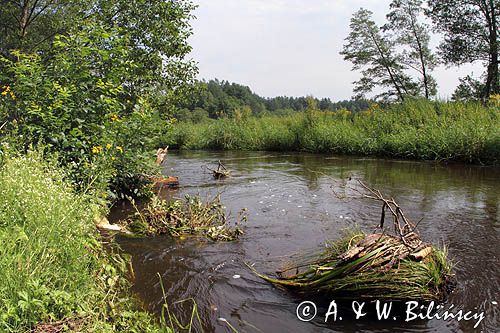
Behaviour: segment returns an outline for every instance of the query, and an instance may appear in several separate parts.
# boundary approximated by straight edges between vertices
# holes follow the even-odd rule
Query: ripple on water
[[[249,209],[245,235],[238,242],[224,243],[199,242],[192,239],[179,241],[164,237],[144,239],[120,239],[123,249],[132,255],[136,278],[134,290],[152,311],[161,311],[163,297],[157,273],[161,276],[170,303],[192,297],[196,299],[205,332],[229,332],[224,318],[241,331],[256,332],[254,326],[266,332],[472,332],[473,323],[435,320],[380,322],[373,319],[359,320],[345,320],[334,323],[325,323],[318,319],[306,323],[298,321],[295,315],[295,308],[303,299],[284,290],[277,288],[258,278],[247,269],[245,262],[254,263],[260,271],[271,273],[296,253],[321,246],[329,239],[336,239],[343,228],[356,225],[367,231],[372,230],[379,217],[380,207],[376,203],[361,201],[340,202],[333,195],[331,186],[334,182],[345,183],[348,177],[358,177],[396,199],[414,221],[424,218],[419,227],[424,238],[435,243],[446,243],[456,264],[457,287],[448,301],[463,309],[485,311],[486,316],[479,329],[494,332],[500,325],[499,305],[491,302],[499,302],[500,275],[498,258],[500,202],[500,169],[454,164],[449,166],[407,161],[391,161],[376,159],[361,159],[304,154],[274,154],[254,152],[199,152],[180,154],[171,152],[167,161],[166,173],[179,176],[182,186],[174,195],[179,197],[188,194],[214,195],[220,191],[224,203],[233,215],[245,206]],[[232,172],[232,177],[222,181],[214,181],[203,167],[221,159]],[[171,307],[181,318],[188,318],[192,307],[186,302]],[[324,298],[317,311],[325,313],[330,300]]]

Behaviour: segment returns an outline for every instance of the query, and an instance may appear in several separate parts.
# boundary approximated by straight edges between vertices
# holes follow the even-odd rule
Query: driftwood
[[[162,189],[163,188],[177,188],[179,185],[179,181],[178,177],[173,176],[170,176],[166,177],[150,177],[149,180],[150,180],[152,184],[153,190],[158,191]]]
[[[414,224],[408,219],[401,208],[393,198],[388,199],[383,196],[380,191],[369,187],[361,181],[357,180],[361,188],[349,188],[356,194],[358,198],[364,198],[378,201],[382,203],[381,217],[378,228],[382,230],[382,233],[369,234],[361,241],[337,258],[343,262],[352,261],[363,256],[379,247],[388,247],[383,258],[386,262],[382,266],[384,270],[390,268],[401,260],[407,257],[416,261],[420,261],[432,253],[432,246],[422,241],[417,230],[418,223]],[[387,211],[391,215],[394,228],[392,233],[384,228]],[[339,195],[335,193],[339,198],[346,198]]]
[[[166,148],[159,148],[157,151],[156,156],[157,156],[156,160],[156,164],[158,165],[162,165],[166,158],[168,153],[168,150],[169,146],[164,147]]]
[[[207,167],[205,168],[208,170],[212,172],[214,178],[217,179],[222,179],[227,177],[230,176],[230,171],[228,170],[227,169],[219,159],[217,169],[211,169]]]
[[[378,201],[382,204],[381,217],[376,231],[368,235],[360,231],[353,230],[316,253],[306,253],[303,258],[297,257],[292,259],[280,270],[276,272],[276,278],[259,273],[253,266],[247,265],[256,275],[270,282],[304,294],[323,295],[327,293],[333,297],[350,299],[423,300],[443,300],[450,289],[452,281],[452,266],[448,263],[446,249],[441,250],[422,241],[417,230],[417,226],[408,219],[393,198],[387,199],[379,191],[369,187],[360,181],[358,186],[350,189],[349,198],[366,198]],[[391,215],[394,228],[384,228],[387,213]],[[356,197],[351,196],[354,191]]]

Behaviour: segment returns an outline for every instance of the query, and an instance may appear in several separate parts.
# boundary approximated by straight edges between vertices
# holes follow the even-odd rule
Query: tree
[[[132,0],[0,0],[2,6],[0,10],[0,27],[4,32],[0,38],[0,51],[4,57],[10,57],[10,50],[17,49],[25,53],[35,52],[42,54],[51,48],[55,35],[65,35],[76,34],[90,26],[101,26],[114,31],[118,35],[114,38],[125,38],[128,42],[127,60],[133,64],[125,82],[122,96],[130,111],[138,100],[147,96],[151,103],[162,110],[170,111],[172,105],[178,100],[183,99],[192,87],[197,73],[197,65],[186,57],[192,49],[186,40],[193,33],[189,23],[193,17],[192,12],[196,6],[188,0],[160,0],[156,1]]]
[[[421,87],[424,93],[424,96],[428,99],[437,93],[436,82],[430,73],[437,66],[437,60],[430,49],[429,44],[430,38],[429,29],[426,24],[419,22],[419,18],[423,12],[422,4],[423,0],[393,0],[390,6],[390,11],[387,15],[388,23],[382,29],[392,31],[396,35],[396,43],[404,47],[402,57],[403,64],[418,72],[421,77]]]
[[[475,79],[468,75],[468,76],[460,79],[460,84],[456,88],[452,96],[452,100],[459,101],[480,100],[482,96],[484,89],[484,83],[479,80]]]
[[[340,53],[344,56],[344,59],[352,62],[354,71],[361,69],[362,76],[360,80],[356,81],[354,90],[360,97],[378,87],[390,89],[380,94],[376,98],[382,97],[385,99],[389,99],[395,96],[399,101],[404,101],[406,96],[410,95],[414,95],[418,85],[404,72],[404,67],[401,60],[396,54],[394,49],[395,45],[393,41],[383,35],[380,29],[371,18],[372,12],[365,9],[360,9],[351,17],[350,32],[346,40],[347,42]]]
[[[460,65],[471,62],[480,61],[486,64],[486,78],[481,98],[486,99],[492,94],[500,94],[499,59],[500,27],[499,23],[500,9],[500,0],[428,0],[428,7],[427,14],[432,20],[437,28],[445,34],[444,38],[440,46],[440,54],[446,64]]]
[[[7,57],[11,56],[10,49],[17,49],[23,52],[31,52],[39,48],[50,46],[55,35],[67,32],[71,27],[76,26],[84,14],[88,1],[78,0],[0,0],[0,28],[3,32],[0,36],[0,51],[2,56]]]
[[[93,4],[89,18],[101,24],[120,28],[121,33],[130,40],[129,49],[129,59],[137,65],[135,70],[128,79],[126,85],[132,101],[146,94],[150,95],[155,98],[155,105],[162,110],[168,110],[178,101],[184,98],[193,86],[197,72],[195,61],[185,59],[192,49],[187,40],[192,33],[190,20],[194,18],[192,11],[197,7],[188,0],[175,1],[171,0],[148,1],[144,0],[92,0]]]

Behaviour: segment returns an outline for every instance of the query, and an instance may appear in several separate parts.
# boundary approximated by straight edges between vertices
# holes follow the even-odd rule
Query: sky
[[[190,56],[199,63],[199,79],[207,80],[216,78],[249,86],[256,93],[264,97],[283,96],[299,96],[312,95],[319,98],[328,97],[334,101],[352,98],[353,82],[359,78],[360,74],[351,70],[351,63],[344,60],[340,54],[345,38],[349,33],[349,22],[352,14],[361,7],[371,10],[378,25],[383,25],[391,0],[194,0],[199,6],[193,14],[197,17],[192,23],[194,32],[189,41],[193,49]],[[439,98],[449,98],[459,82],[458,78],[474,72],[476,77],[483,72],[481,64],[447,68],[441,65],[433,74],[439,85]],[[437,45],[440,41],[438,35],[432,35],[431,45]]]

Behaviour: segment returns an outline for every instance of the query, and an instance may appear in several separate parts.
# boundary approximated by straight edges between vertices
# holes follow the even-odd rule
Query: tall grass
[[[293,151],[300,151],[356,155],[368,155],[416,159],[439,160],[453,160],[471,163],[481,163],[496,164],[500,163],[500,108],[494,105],[484,106],[478,103],[436,102],[415,100],[383,109],[375,104],[369,110],[353,114],[346,110],[335,112],[321,112],[313,110],[284,117],[268,116],[260,118],[232,119],[221,119],[199,124],[181,123],[164,139],[169,146],[184,149],[245,150]]]
[[[0,332],[28,332],[41,323],[67,322],[79,326],[79,331],[92,332],[147,332],[160,331],[150,315],[133,309],[132,302],[120,292],[126,287],[126,281],[120,273],[127,265],[119,257],[107,254],[98,241],[93,220],[98,208],[83,196],[75,194],[64,181],[60,171],[44,162],[38,155],[30,154],[26,156],[4,156],[0,166]]]

